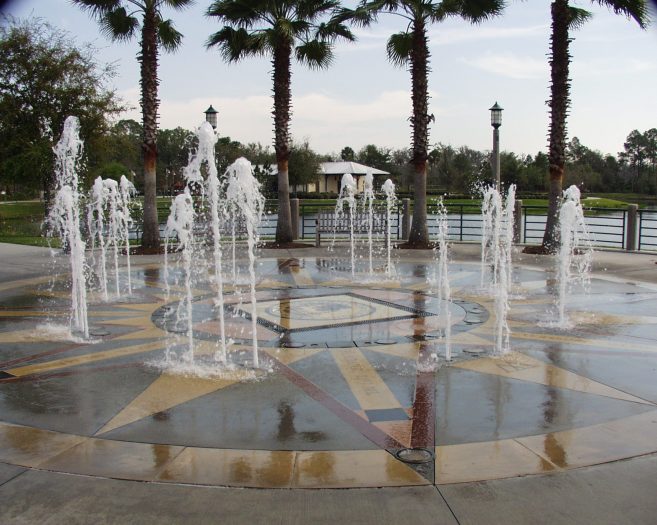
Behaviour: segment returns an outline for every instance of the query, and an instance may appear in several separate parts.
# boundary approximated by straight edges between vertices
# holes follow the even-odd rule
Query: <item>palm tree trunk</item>
[[[141,69],[141,100],[143,124],[143,142],[142,146],[144,165],[144,205],[143,209],[144,225],[142,240],[142,247],[148,250],[158,249],[160,245],[159,227],[157,213],[156,182],[157,147],[157,122],[159,101],[158,96],[158,87],[157,68],[158,62],[157,19],[155,9],[149,9],[144,14],[142,31],[141,48],[139,58]]]
[[[543,248],[552,253],[556,251],[559,245],[558,214],[562,196],[562,188],[565,165],[566,127],[566,120],[570,103],[569,94],[569,65],[570,61],[569,46],[570,40],[568,32],[569,20],[569,9],[568,0],[554,0],[551,7],[552,19],[551,52],[551,97],[549,102],[550,112],[549,151],[549,201],[546,227],[543,240]]]
[[[413,34],[413,46],[411,54],[412,100],[413,111],[411,119],[412,133],[412,162],[414,169],[414,196],[413,215],[408,245],[415,248],[429,247],[429,241],[427,223],[427,202],[426,197],[428,145],[428,124],[429,120],[428,109],[428,67],[429,53],[424,22],[416,19]]]
[[[293,242],[293,238],[289,190],[289,181],[288,164],[290,152],[289,145],[289,131],[291,96],[291,44],[287,43],[277,47],[274,52],[273,63],[273,75],[274,108],[273,112],[275,128],[275,149],[278,173],[278,217],[276,231],[276,242],[279,244]]]

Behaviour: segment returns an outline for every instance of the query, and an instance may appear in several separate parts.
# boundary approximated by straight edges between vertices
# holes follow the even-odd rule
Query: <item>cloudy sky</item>
[[[501,137],[502,150],[533,154],[546,149],[548,81],[549,0],[511,1],[504,16],[475,27],[455,19],[430,27],[431,74],[429,78],[431,109],[437,120],[431,127],[430,144],[466,145],[481,150],[492,148],[488,109],[496,100],[504,109]],[[333,67],[322,71],[309,71],[295,64],[292,78],[293,104],[292,134],[295,140],[308,140],[316,152],[337,154],[346,145],[357,150],[368,143],[394,148],[409,147],[410,75],[406,70],[393,67],[386,59],[385,44],[389,35],[404,28],[401,17],[384,17],[373,27],[356,31],[358,42],[338,45]],[[569,120],[569,137],[577,136],[583,144],[606,153],[617,154],[630,130],[657,128],[657,23],[643,31],[635,24],[588,1],[572,2],[592,10],[595,17],[573,35],[572,108]],[[220,26],[203,16],[210,0],[197,0],[193,7],[183,12],[168,12],[185,38],[179,53],[162,56],[160,68],[160,125],[167,128],[179,126],[193,130],[204,118],[202,113],[211,103],[219,112],[219,132],[242,142],[272,143],[271,98],[271,63],[266,59],[252,59],[233,65],[224,64],[216,51],[205,49],[205,40]],[[69,32],[80,42],[91,42],[99,48],[98,60],[116,64],[118,74],[113,83],[121,97],[135,108],[125,116],[139,120],[137,43],[112,43],[99,34],[96,23],[67,0],[12,0],[3,10],[17,17],[38,16]],[[355,2],[345,0],[344,5],[353,6]]]

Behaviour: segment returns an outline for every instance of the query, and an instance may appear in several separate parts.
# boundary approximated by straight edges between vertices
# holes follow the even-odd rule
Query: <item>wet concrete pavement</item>
[[[657,256],[597,251],[590,290],[575,289],[567,307],[574,328],[559,331],[548,324],[553,313],[552,258],[515,254],[514,293],[510,317],[512,355],[502,358],[493,357],[492,300],[481,286],[478,245],[453,245],[452,304],[440,304],[430,291],[431,255],[423,252],[396,252],[395,278],[368,277],[358,269],[355,281],[344,250],[262,251],[258,267],[259,347],[269,371],[246,381],[244,376],[192,378],[163,373],[158,365],[168,346],[175,352],[184,352],[180,329],[157,313],[164,307],[177,308],[180,282],[171,279],[172,296],[165,298],[161,259],[155,256],[133,259],[134,296],[104,303],[91,294],[90,321],[99,334],[93,344],[69,339],[56,328],[66,323],[67,289],[65,275],[52,281],[39,274],[36,251],[0,248],[12,262],[0,274],[0,462],[0,523],[80,522],[135,523],[319,523],[340,520],[356,523],[654,523],[657,437]],[[195,292],[193,332],[198,363],[211,363],[218,326],[211,287],[200,282]],[[236,340],[231,354],[237,362],[248,358],[250,345],[249,306],[228,285],[227,306],[227,331]],[[444,355],[445,308],[449,308],[455,361],[426,372],[417,367],[432,354]],[[399,461],[395,454],[408,446],[428,449],[436,458],[420,466]]]

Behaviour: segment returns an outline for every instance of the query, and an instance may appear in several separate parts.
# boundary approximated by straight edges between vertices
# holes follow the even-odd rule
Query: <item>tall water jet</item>
[[[593,252],[585,221],[584,212],[582,207],[580,189],[573,185],[564,191],[559,214],[560,240],[560,247],[557,261],[558,289],[558,326],[564,328],[568,326],[565,310],[569,289],[576,282],[586,285],[590,279],[590,271]]]
[[[374,219],[373,208],[375,197],[374,191],[373,176],[372,172],[368,171],[364,178],[363,205],[367,212],[367,216],[368,220],[367,225],[368,257],[368,267],[369,275],[372,276],[374,272],[373,267],[373,239]]]
[[[193,200],[188,188],[186,187],[184,193],[177,195],[171,204],[171,208],[164,233],[165,239],[165,278],[168,284],[168,265],[167,261],[169,237],[178,236],[178,250],[182,255],[183,268],[185,281],[184,286],[186,295],[181,303],[183,309],[184,318],[179,308],[177,312],[177,323],[184,321],[186,325],[186,333],[188,341],[188,349],[183,357],[185,361],[192,362],[194,354],[192,305],[193,299],[191,281],[192,271],[193,229],[195,214]],[[170,356],[167,351],[167,361]]]
[[[346,173],[342,175],[340,192],[336,202],[335,213],[335,226],[337,231],[340,221],[345,215],[344,207],[346,203],[348,207],[348,213],[350,240],[351,268],[353,278],[355,275],[355,249],[354,226],[354,214],[356,205],[355,200],[355,195],[357,187],[356,183],[351,174]],[[333,244],[335,242],[336,232],[334,232]]]
[[[209,216],[213,240],[213,254],[215,283],[217,288],[216,302],[218,311],[219,323],[219,339],[218,350],[215,355],[215,359],[223,364],[227,363],[227,349],[225,333],[225,322],[223,288],[221,231],[220,224],[223,214],[221,199],[221,185],[218,174],[215,158],[215,147],[218,137],[209,122],[203,122],[199,128],[197,134],[199,143],[197,151],[190,161],[185,171],[188,180],[200,180],[203,165],[207,168],[206,191],[210,207]]]
[[[85,255],[85,245],[80,232],[80,198],[78,189],[79,183],[77,169],[78,162],[81,156],[83,144],[79,136],[80,125],[77,117],[69,116],[65,121],[62,136],[54,149],[55,157],[55,184],[56,194],[47,219],[47,223],[50,233],[59,235],[63,246],[69,253],[71,272],[71,316],[70,321],[72,330],[81,333],[84,338],[88,338],[89,334],[87,311],[87,301]]]
[[[480,286],[483,290],[485,286],[487,273],[487,266],[493,244],[493,223],[494,211],[500,207],[500,196],[496,189],[492,186],[480,189],[482,196],[481,212],[482,218],[481,253],[481,267]],[[495,277],[495,267],[492,272]]]
[[[392,213],[396,204],[397,198],[395,192],[395,185],[391,179],[387,179],[382,186],[382,190],[386,197],[386,274],[388,277],[392,275],[393,271],[391,257],[391,241]]]
[[[107,231],[108,233],[107,246],[112,248],[115,284],[115,292],[117,299],[120,295],[119,258],[119,247],[122,237],[121,230],[120,203],[121,197],[119,191],[118,183],[112,179],[105,179],[103,183],[106,189],[106,198],[108,218]]]
[[[512,281],[512,256],[515,198],[515,185],[510,185],[501,213],[496,215],[500,218],[495,220],[494,228],[496,239],[499,239],[495,243],[497,273],[495,279],[497,283],[495,297],[496,325],[495,329],[496,355],[502,355],[507,353],[511,350],[509,345],[510,331],[507,319],[510,308],[509,299]]]
[[[502,355],[509,351],[509,342],[510,332],[507,320],[509,309],[509,296],[512,280],[512,258],[515,194],[515,185],[511,185],[505,200],[497,189],[493,187],[489,187],[482,190],[482,218],[483,226],[482,230],[481,259],[482,263],[481,274],[481,283],[484,287],[486,271],[490,269],[491,292],[494,298],[496,318],[495,325],[495,354]]]
[[[451,344],[451,311],[450,306],[451,294],[448,272],[448,229],[447,210],[440,199],[437,212],[438,232],[437,244],[438,252],[438,274],[437,283],[438,289],[437,293],[439,308],[442,308],[443,301],[446,305],[445,316],[444,342],[445,346],[445,357],[446,361],[451,361],[452,357]]]
[[[227,169],[227,181],[226,200],[240,215],[246,227],[249,265],[252,332],[253,350],[253,364],[255,368],[259,367],[257,329],[258,323],[256,293],[255,258],[255,250],[259,237],[258,230],[263,218],[265,206],[265,199],[260,190],[260,184],[254,176],[251,163],[246,158],[239,158]]]
[[[128,294],[132,295],[131,267],[130,250],[130,229],[133,222],[131,212],[132,198],[136,191],[135,186],[122,174],[119,184],[120,198],[119,213],[120,211],[120,227],[123,243],[125,247],[125,256],[127,276],[127,284]]]
[[[87,212],[87,224],[91,246],[94,265],[97,269],[97,275],[102,295],[105,302],[109,300],[107,281],[106,263],[105,228],[105,210],[107,195],[107,190],[101,177],[97,177],[92,187]],[[97,243],[100,254],[100,260],[96,262],[94,252]]]

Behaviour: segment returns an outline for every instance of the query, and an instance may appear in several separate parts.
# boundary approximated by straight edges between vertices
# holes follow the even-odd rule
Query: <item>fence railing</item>
[[[639,210],[638,229],[638,236],[637,249],[640,250],[650,251],[657,250],[657,211],[652,210]]]
[[[631,206],[626,209],[608,208],[585,208],[585,217],[588,231],[593,247],[635,251],[657,251],[657,211],[639,210]],[[481,242],[483,220],[480,209],[477,204],[460,203],[454,204],[446,203],[448,226],[448,236],[450,240],[464,242]],[[522,201],[518,201],[516,223],[517,227],[516,238],[519,243],[528,244],[541,244],[544,235],[547,213],[547,206],[522,205]],[[298,206],[298,225],[297,238],[301,240],[315,240],[315,221],[319,212],[334,209],[331,205],[304,203]],[[412,205],[409,199],[401,199],[392,211],[390,229],[392,239],[402,240],[407,236],[411,221]],[[276,232],[277,212],[277,201],[267,201],[265,218],[259,232],[262,238],[273,238]],[[428,228],[430,238],[436,238],[438,231],[435,205],[428,207]],[[379,210],[386,204],[379,201],[375,205]],[[343,233],[335,235],[339,239],[347,236]]]
[[[638,210],[633,204],[626,209],[598,208],[585,208],[585,214],[588,232],[594,246],[621,250],[657,252],[657,210]],[[465,242],[480,242],[483,222],[479,207],[475,204],[452,204],[446,203],[450,240]],[[547,207],[522,205],[520,200],[516,211],[517,241],[526,244],[540,244],[544,235]],[[0,234],[4,237],[40,237],[42,233],[42,216],[15,218],[0,218]],[[315,220],[320,210],[332,210],[331,205],[304,203],[298,206],[297,239],[310,240],[315,238]],[[391,239],[402,240],[408,235],[412,211],[412,205],[408,199],[402,199],[393,209],[390,222]],[[266,202],[265,218],[259,232],[262,239],[275,238],[278,208],[275,199]],[[435,207],[428,206],[428,228],[430,238],[436,238],[438,231]],[[161,232],[164,232],[168,208],[158,209]],[[142,225],[136,220],[131,237],[137,239],[141,237]],[[378,211],[385,207],[385,203],[378,201],[375,205]]]

